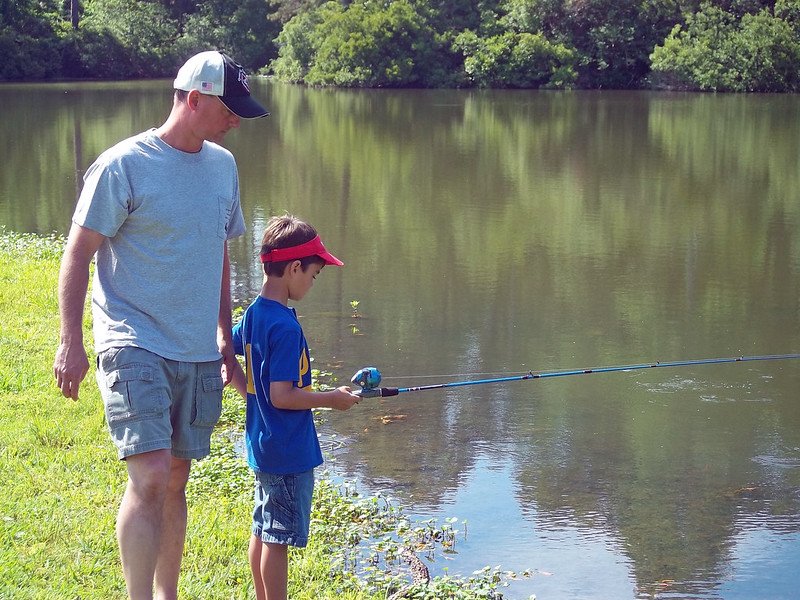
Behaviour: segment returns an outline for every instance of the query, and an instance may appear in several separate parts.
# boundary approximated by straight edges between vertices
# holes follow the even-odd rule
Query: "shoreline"
[[[124,467],[116,458],[107,434],[101,401],[91,372],[84,381],[78,402],[63,398],[53,382],[51,366],[58,338],[57,278],[64,237],[12,233],[0,227],[0,306],[4,323],[0,367],[0,473],[5,485],[0,501],[0,597],[31,598],[112,598],[126,595],[114,532],[115,513],[125,485]],[[423,557],[457,534],[452,524],[411,524],[402,509],[384,496],[362,496],[350,483],[330,475],[331,470],[321,466],[315,491],[309,547],[290,552],[290,596],[297,600],[335,599],[350,600],[379,600],[411,582],[408,566],[400,556],[408,546]],[[235,446],[235,433],[243,431],[244,402],[228,387],[223,399],[223,414],[212,440],[212,455],[194,464],[187,491],[189,521],[180,585],[181,597],[212,599],[250,598],[253,592],[247,556],[252,496],[252,474]],[[518,575],[487,567],[467,576],[447,575],[405,588],[417,598],[502,598],[497,590]],[[85,343],[91,343],[89,308],[84,320]]]

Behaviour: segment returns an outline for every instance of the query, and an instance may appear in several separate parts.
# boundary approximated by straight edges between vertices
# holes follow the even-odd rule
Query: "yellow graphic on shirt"
[[[247,393],[250,394],[255,395],[255,390],[252,365],[251,344],[247,344],[245,349],[246,353],[246,359],[245,364],[246,368],[247,388]]]
[[[255,395],[255,389],[252,362],[251,344],[246,344],[245,349],[246,359],[245,364],[246,368],[247,388],[247,393],[250,394]],[[299,366],[300,378],[299,377],[298,387],[301,387],[303,380],[310,370],[310,363],[307,352],[304,348],[300,358]],[[311,389],[311,384],[308,385],[300,389]]]
[[[305,377],[310,371],[310,362],[308,357],[307,350],[304,348],[301,353],[299,364],[300,381],[298,382],[298,386],[302,389],[311,389],[311,384],[302,387],[302,383]]]

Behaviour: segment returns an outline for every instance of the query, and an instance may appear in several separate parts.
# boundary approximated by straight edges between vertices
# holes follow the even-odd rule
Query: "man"
[[[244,69],[223,53],[212,51],[194,55],[176,74],[172,110],[164,124],[123,141],[101,154],[86,174],[62,261],[59,279],[60,343],[54,360],[54,374],[64,396],[76,399],[89,365],[82,338],[82,319],[91,259],[97,255],[92,292],[93,331],[97,358],[97,376],[111,436],[128,469],[128,482],[118,513],[117,536],[128,593],[132,600],[149,599],[175,600],[186,527],[185,489],[192,460],[209,454],[211,432],[220,415],[222,388],[230,379],[234,358],[231,336],[229,264],[226,240],[244,233],[236,164],[230,152],[218,145],[230,129],[238,127],[241,119],[267,116],[267,111],[251,97]]]

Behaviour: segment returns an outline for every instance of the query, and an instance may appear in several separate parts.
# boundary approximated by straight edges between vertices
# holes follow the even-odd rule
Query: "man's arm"
[[[102,234],[73,223],[71,228],[60,268],[58,290],[60,321],[60,342],[55,357],[53,369],[57,384],[65,397],[77,399],[80,385],[89,369],[88,359],[83,343],[83,331],[82,324],[88,284],[90,262],[105,238]]]
[[[232,339],[231,298],[230,266],[227,241],[224,245],[223,263],[217,336],[218,348],[222,356],[223,362],[221,370],[224,386],[231,382],[236,361]]]

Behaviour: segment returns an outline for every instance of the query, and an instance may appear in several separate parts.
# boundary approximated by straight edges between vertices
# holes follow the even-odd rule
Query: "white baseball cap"
[[[228,109],[241,118],[256,118],[268,116],[269,112],[251,96],[246,73],[242,66],[238,64],[229,56],[219,51],[206,51],[197,54],[190,58],[180,69],[174,81],[174,89],[187,91],[196,90],[203,94],[218,96]]]

